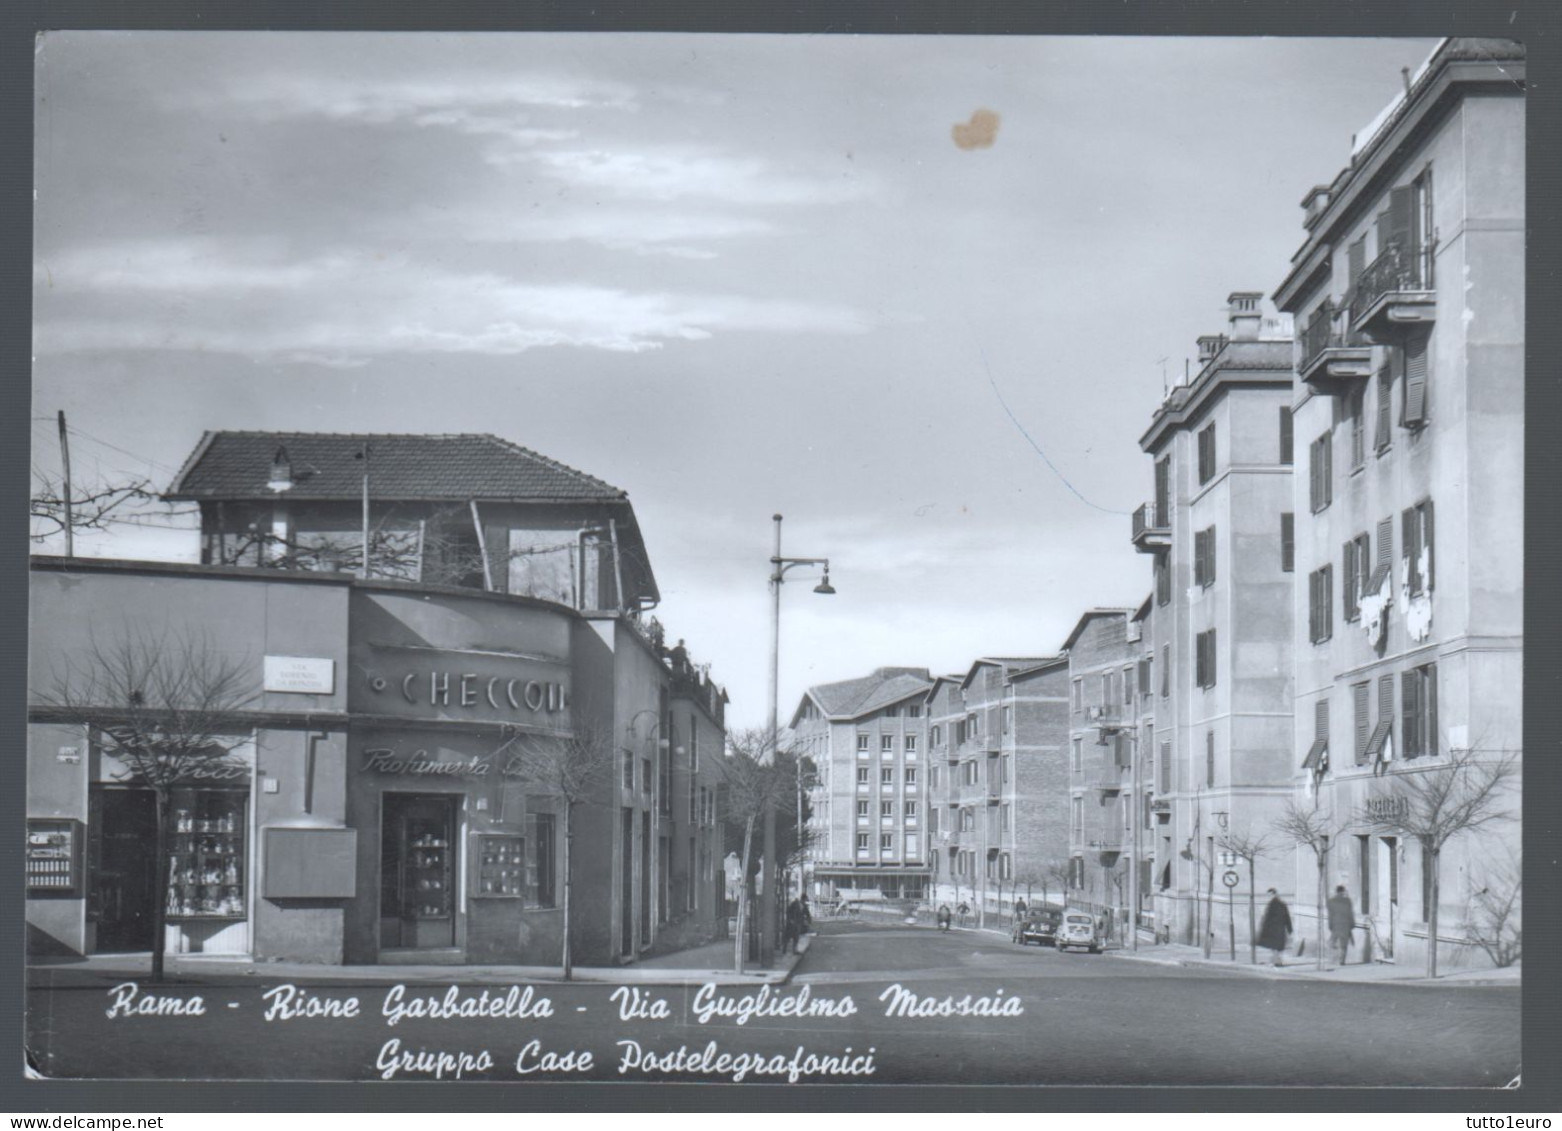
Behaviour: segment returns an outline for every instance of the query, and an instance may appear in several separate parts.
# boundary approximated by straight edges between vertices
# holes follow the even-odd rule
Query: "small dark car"
[[[1040,945],[1056,945],[1057,935],[1062,919],[1062,910],[1043,907],[1034,909],[1029,913],[1027,919],[1016,927],[1014,934],[1014,941],[1022,945],[1033,943]]]

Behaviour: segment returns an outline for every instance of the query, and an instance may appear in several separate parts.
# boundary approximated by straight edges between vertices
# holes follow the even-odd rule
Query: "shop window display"
[[[173,824],[167,860],[169,883],[166,911],[168,919],[243,919],[246,914],[246,796],[241,793],[183,789],[172,792],[171,801]]]

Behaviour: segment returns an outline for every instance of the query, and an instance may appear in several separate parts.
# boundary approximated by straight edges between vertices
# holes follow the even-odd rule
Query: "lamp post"
[[[769,579],[772,601],[770,662],[769,666],[768,731],[770,758],[774,760],[778,744],[778,695],[780,600],[781,589],[786,572],[798,566],[822,566],[823,579],[813,592],[832,596],[835,592],[829,581],[829,562],[827,558],[786,558],[781,555],[781,529],[783,516],[775,513],[774,518],[774,553],[770,560],[772,570]],[[763,824],[763,861],[764,893],[760,908],[760,961],[767,965],[773,958],[776,921],[775,893],[779,886],[779,863],[776,858],[775,805],[767,803]],[[799,821],[796,833],[801,844],[801,780],[798,776],[798,805]]]

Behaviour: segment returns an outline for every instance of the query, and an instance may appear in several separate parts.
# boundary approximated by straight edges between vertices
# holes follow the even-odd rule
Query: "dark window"
[[[1417,428],[1425,424],[1427,417],[1427,392],[1429,331],[1420,331],[1411,334],[1405,346],[1404,364],[1405,370],[1405,392],[1401,420],[1406,427]]]
[[[1433,503],[1428,499],[1402,512],[1402,555],[1407,558],[1406,573],[1411,594],[1418,595],[1433,588],[1434,553],[1433,548]]]
[[[1405,671],[1401,676],[1402,726],[1403,758],[1410,759],[1425,756],[1435,756],[1438,752],[1437,713],[1437,685],[1436,664],[1431,664]]]
[[[1154,562],[1154,569],[1157,605],[1164,606],[1169,604],[1171,595],[1170,572],[1169,562],[1166,554],[1156,554]]]
[[[1394,368],[1392,362],[1378,369],[1376,387],[1377,404],[1375,446],[1377,451],[1381,452],[1388,447],[1392,440],[1391,425],[1392,388],[1394,381]],[[1391,350],[1391,356],[1398,356],[1395,352]]]
[[[1383,759],[1391,749],[1392,723],[1395,714],[1394,703],[1394,678],[1392,674],[1386,674],[1379,677],[1378,684],[1378,719],[1369,737],[1365,753],[1369,759]]]
[[[1202,688],[1209,688],[1216,684],[1216,634],[1213,628],[1196,636],[1196,683]]]
[[[1315,701],[1315,734],[1313,742],[1303,763],[1303,768],[1321,774],[1328,769],[1329,711],[1329,701],[1326,696]]]
[[[1169,794],[1171,790],[1171,742],[1163,741],[1160,745],[1159,761],[1157,768],[1159,785],[1158,792],[1163,795]]]
[[[1286,405],[1279,409],[1279,464],[1284,465],[1293,465],[1294,451],[1292,409]]]
[[[1161,686],[1160,693],[1162,697],[1169,697],[1171,666],[1170,660],[1171,652],[1171,644],[1165,644],[1162,651]]]
[[[1354,756],[1356,764],[1363,764],[1366,760],[1366,751],[1371,732],[1371,722],[1369,713],[1370,683],[1364,682],[1352,685],[1352,697],[1354,721]]]
[[[1351,455],[1351,467],[1353,471],[1365,465],[1365,387],[1358,384],[1349,395],[1346,406],[1347,415],[1350,423]]]
[[[1280,516],[1281,524],[1281,568],[1283,572],[1293,572],[1295,560],[1295,533],[1294,512],[1283,512]]]
[[[1170,499],[1170,456],[1157,461],[1155,465],[1155,491],[1156,525],[1164,526],[1169,524]]]
[[[1212,731],[1206,731],[1206,786],[1212,788],[1215,784],[1215,737]]]
[[[1215,445],[1215,425],[1212,423],[1198,433],[1198,465],[1199,481],[1201,485],[1210,481],[1215,473],[1216,456]]]
[[[1327,564],[1309,575],[1309,640],[1314,644],[1326,641],[1332,637],[1332,565]]]
[[[1215,581],[1215,527],[1211,526],[1205,530],[1195,532],[1194,553],[1194,577],[1195,583],[1206,589]]]
[[[860,785],[867,785],[869,782],[869,769],[865,765],[857,768],[857,783]]]
[[[1369,535],[1362,534],[1344,545],[1342,599],[1344,621],[1351,622],[1357,620],[1360,614],[1360,598],[1367,590],[1369,562]]]
[[[1353,290],[1359,277],[1365,268],[1365,251],[1366,235],[1364,232],[1359,238],[1348,246],[1348,289]]]
[[[1332,501],[1332,454],[1331,433],[1326,432],[1310,445],[1310,500],[1311,510],[1316,513],[1328,507]]]
[[[1137,662],[1137,681],[1139,694],[1143,697],[1149,697],[1152,692],[1152,663],[1153,657],[1146,657]]]
[[[555,867],[555,818],[553,814],[537,814],[534,841],[536,877],[537,906],[550,908],[556,906]]]

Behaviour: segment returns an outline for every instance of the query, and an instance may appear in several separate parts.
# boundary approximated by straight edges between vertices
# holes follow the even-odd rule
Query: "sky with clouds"
[[[162,488],[205,429],[492,432],[597,475],[631,493],[665,598],[658,615],[731,690],[735,723],[759,723],[765,710],[771,513],[785,513],[785,554],[831,558],[835,598],[789,582],[783,598],[782,712],[807,685],[897,664],[960,671],[976,656],[1053,653],[1086,606],[1137,604],[1150,589],[1149,563],[1129,545],[1129,512],[1150,493],[1150,465],[1136,441],[1200,335],[1223,329],[1228,291],[1273,288],[1302,239],[1300,198],[1347,162],[1351,143],[1433,46],[1432,41],[668,35],[166,33],[47,34],[36,52],[33,466],[58,473],[54,413],[67,412],[78,483],[146,476]],[[78,553],[195,560],[188,521],[150,506],[109,535],[78,539]],[[954,129],[982,109],[998,116],[990,146],[957,146]]]

